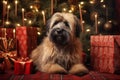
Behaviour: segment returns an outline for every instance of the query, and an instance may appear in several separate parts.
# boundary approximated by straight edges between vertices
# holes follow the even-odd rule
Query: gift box
[[[16,39],[12,38],[7,39],[7,38],[2,37],[2,39],[0,36],[0,52],[8,52],[16,50]]]
[[[15,31],[14,30],[16,29],[12,28],[0,28],[0,37],[6,37],[7,39],[10,38],[15,38]]]
[[[17,51],[11,51],[9,52],[0,52],[0,57],[1,55],[4,59],[5,69],[8,70],[12,69],[14,66],[13,64],[15,63],[11,60],[13,59],[17,59]]]
[[[5,68],[7,70],[12,69],[13,65],[13,62],[10,61],[11,58],[16,58],[17,57],[16,44],[16,40],[12,38],[7,38],[9,39],[5,38],[0,38],[0,55],[4,58]]]
[[[16,27],[16,33],[17,45],[17,49],[18,53],[21,57],[25,57],[29,56],[29,55],[34,48],[36,48],[37,44],[37,28],[33,27],[27,27],[24,26],[20,27]]]
[[[32,60],[24,60],[26,61],[20,60],[18,60],[14,62],[14,74],[31,74],[32,70]]]
[[[115,73],[115,72],[120,70],[120,36],[118,35],[95,35],[97,36],[93,35],[95,36],[91,36],[91,65],[93,69],[98,71],[101,72]]]

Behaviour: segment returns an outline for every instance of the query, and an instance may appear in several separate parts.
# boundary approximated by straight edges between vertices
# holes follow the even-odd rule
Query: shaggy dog
[[[80,26],[79,21],[77,18],[77,17],[70,13],[61,13],[57,12],[50,18],[47,24],[47,35],[44,39],[42,43],[32,52],[31,57],[33,60],[34,64],[35,64],[37,69],[43,72],[51,73],[55,73],[76,74],[80,75],[83,74],[88,73],[88,69],[83,65],[82,60],[82,47],[79,39],[79,35],[81,30]]]

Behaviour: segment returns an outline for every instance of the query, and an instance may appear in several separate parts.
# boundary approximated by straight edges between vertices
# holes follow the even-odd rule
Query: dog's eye
[[[69,27],[69,25],[67,21],[64,22],[65,26]]]
[[[54,25],[58,24],[59,22],[60,21],[55,21]]]

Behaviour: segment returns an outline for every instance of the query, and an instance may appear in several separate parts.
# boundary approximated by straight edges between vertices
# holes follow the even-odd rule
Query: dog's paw
[[[89,71],[87,70],[83,70],[85,71],[81,71],[74,74],[75,75],[79,76],[83,76],[89,73]]]
[[[63,74],[67,74],[67,72],[64,68],[57,64],[52,64],[48,71],[48,73],[54,73]]]
[[[69,71],[70,74],[74,74],[80,76],[82,76],[90,72],[89,71],[83,64],[77,64],[73,66]]]

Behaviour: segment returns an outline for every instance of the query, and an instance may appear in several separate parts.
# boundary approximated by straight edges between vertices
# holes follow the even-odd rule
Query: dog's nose
[[[63,31],[63,29],[58,28],[56,31],[57,34],[61,34]]]

